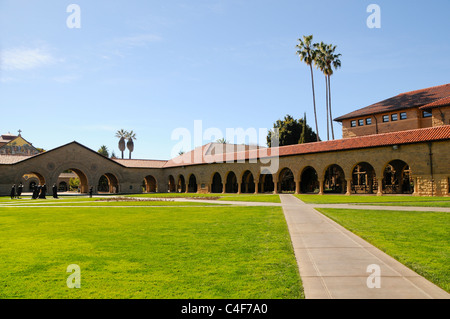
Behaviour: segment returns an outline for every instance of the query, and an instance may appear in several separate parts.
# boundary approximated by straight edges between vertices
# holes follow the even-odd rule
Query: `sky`
[[[313,41],[333,44],[341,55],[342,68],[335,70],[331,80],[333,118],[404,92],[449,83],[450,65],[450,0],[421,1],[335,0],[302,1],[298,0],[184,0],[149,1],[57,0],[26,1],[22,0],[0,0],[0,133],[16,134],[20,128],[23,137],[35,146],[48,150],[75,141],[97,151],[103,144],[120,157],[116,132],[121,129],[136,132],[136,140],[132,159],[169,159],[178,153],[223,137],[234,143],[226,133],[231,129],[258,132],[256,138],[250,136],[245,142],[266,146],[265,134],[277,120],[289,115],[299,119],[306,113],[308,124],[315,129],[309,68],[296,55],[296,46],[303,35],[313,35]],[[319,133],[322,140],[327,140],[324,75],[318,70],[314,70]],[[367,21],[374,12],[366,10],[370,4],[377,4],[380,10],[380,28],[369,28]],[[334,122],[335,138],[341,138],[341,124]],[[76,4],[80,10],[72,10],[70,4]]]

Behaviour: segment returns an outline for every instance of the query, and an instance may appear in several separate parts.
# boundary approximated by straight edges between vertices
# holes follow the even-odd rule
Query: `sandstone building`
[[[0,154],[0,194],[8,195],[12,184],[17,184],[26,176],[34,176],[40,184],[52,185],[61,181],[61,173],[70,171],[77,175],[80,181],[79,191],[86,194],[91,186],[96,194],[100,191],[113,193],[170,192],[211,193],[264,193],[293,192],[297,193],[386,194],[406,194],[434,196],[448,196],[450,184],[450,84],[405,93],[337,118],[343,125],[343,139],[270,148],[248,147],[237,149],[233,146],[209,143],[170,160],[109,159],[74,141],[43,153],[33,154]],[[107,189],[100,188],[100,180],[107,181]],[[383,117],[390,120],[383,123]]]

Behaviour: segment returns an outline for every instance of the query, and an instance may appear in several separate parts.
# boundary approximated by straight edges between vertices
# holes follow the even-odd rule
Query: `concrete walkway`
[[[292,241],[305,293],[306,298],[311,299],[425,299],[433,298],[450,299],[449,294],[381,251],[315,210],[311,205],[304,204],[301,200],[291,195],[279,194]],[[379,269],[379,278],[374,278],[374,268],[368,269],[371,264]]]

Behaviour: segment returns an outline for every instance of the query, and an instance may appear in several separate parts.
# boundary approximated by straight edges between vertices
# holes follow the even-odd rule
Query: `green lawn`
[[[318,195],[300,194],[295,196],[306,203],[321,204],[337,204],[346,203],[365,204],[397,206],[418,206],[441,207],[450,207],[450,197],[428,197],[392,195],[375,196],[371,195],[353,195],[349,196],[341,195]]]
[[[270,194],[241,194],[225,193],[227,194],[219,193],[215,194],[207,193],[209,194],[186,193],[150,193],[146,194],[124,195],[130,197],[163,198],[188,198],[215,199],[225,201],[238,201],[261,202],[266,202],[279,203],[281,202],[278,195]]]
[[[135,207],[131,209],[116,208],[100,209],[93,207],[0,207],[0,261],[0,298],[199,298],[245,298],[304,298],[303,291],[286,223],[280,207]],[[70,289],[65,285],[69,274],[66,270],[69,264],[78,264],[81,269],[81,289]]]
[[[434,212],[377,211],[379,210],[370,211],[345,209],[316,208],[321,212],[399,261],[416,272],[450,293],[450,213]]]

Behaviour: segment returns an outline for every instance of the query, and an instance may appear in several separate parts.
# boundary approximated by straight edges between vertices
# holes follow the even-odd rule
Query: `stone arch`
[[[332,164],[327,167],[324,172],[324,178],[323,185],[324,193],[346,193],[346,183],[344,169],[343,171],[342,167],[336,164]]]
[[[397,159],[391,161],[384,166],[383,174],[382,187],[383,193],[394,194],[410,194],[414,192],[414,187],[413,180],[410,167],[407,163],[402,160]]]
[[[278,176],[278,183],[281,192],[295,192],[296,188],[296,185],[294,175],[291,169],[286,167],[280,171],[280,172]]]
[[[227,193],[238,193],[238,183],[236,175],[233,171],[229,171],[226,178],[225,191]]]
[[[376,176],[375,170],[373,166],[367,162],[359,162],[353,167],[352,172],[352,176],[351,189],[353,193],[359,193],[372,194],[378,187],[378,182]]]
[[[118,193],[119,191],[119,183],[118,179],[115,174],[109,173],[104,173],[99,179],[97,190],[99,192],[104,192],[113,194],[114,193]]]
[[[318,193],[320,188],[317,171],[311,166],[306,166],[302,171],[300,179],[300,189],[302,193]]]
[[[211,193],[222,193],[223,191],[223,185],[221,175],[217,172],[213,174],[211,185]]]
[[[255,184],[253,175],[251,171],[250,170],[246,170],[242,175],[241,182],[241,193],[254,193],[255,191]]]
[[[149,193],[156,193],[157,191],[157,182],[156,178],[152,175],[148,175],[144,177],[143,185],[144,191],[144,192]]]
[[[171,192],[176,192],[176,186],[174,177],[171,175],[169,175],[168,180],[168,192],[173,193]]]
[[[28,192],[32,192],[34,188],[34,186],[42,185],[46,183],[44,176],[39,173],[35,171],[32,171],[27,173],[20,175],[22,176],[18,178],[15,180],[20,180],[19,181],[24,187],[24,191]]]
[[[192,173],[189,177],[188,184],[188,192],[191,193],[196,193],[198,192],[198,188],[196,176],[193,174]]]
[[[177,192],[181,193],[185,193],[186,191],[186,184],[184,176],[181,173],[178,177],[177,186]]]

